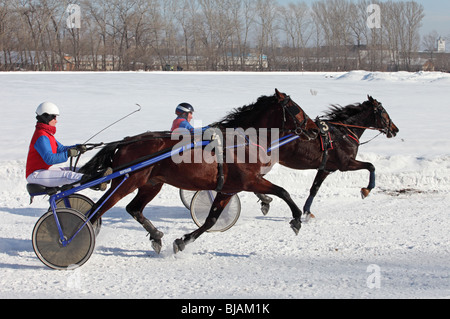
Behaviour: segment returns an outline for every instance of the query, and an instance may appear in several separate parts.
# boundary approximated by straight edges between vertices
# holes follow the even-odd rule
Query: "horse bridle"
[[[341,123],[332,122],[328,122],[331,124],[344,127],[349,131],[350,131],[352,135],[356,135],[350,128],[358,128],[362,129],[377,130],[381,133],[377,135],[369,141],[363,143],[359,143],[359,145],[363,145],[369,143],[383,133],[387,135],[391,132],[391,127],[392,121],[386,110],[384,108],[381,103],[376,100],[371,101],[367,101],[370,102],[374,108],[375,120],[378,127],[371,127],[355,125]],[[389,122],[383,115],[385,114],[389,117]]]
[[[380,126],[379,130],[385,134],[387,135],[391,133],[391,129],[392,121],[386,110],[384,108],[381,103],[375,100],[371,103],[374,107],[374,111],[376,118],[377,122],[381,125],[378,126]],[[385,120],[387,119],[382,115],[388,115],[386,116],[390,119],[389,120]]]
[[[293,133],[299,136],[303,134],[309,140],[313,139],[307,133],[306,127],[308,119],[310,119],[308,115],[286,94],[284,99],[281,103],[283,110],[283,122],[282,129],[284,132]],[[289,130],[285,129],[286,117],[286,110],[290,114],[293,119],[296,126],[294,130]],[[301,120],[300,112],[304,118]]]

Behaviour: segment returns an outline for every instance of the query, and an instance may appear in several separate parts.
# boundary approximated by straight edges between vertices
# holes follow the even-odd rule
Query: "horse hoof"
[[[163,232],[156,230],[158,231],[156,231],[151,234],[151,238],[156,240],[160,240],[159,241],[163,238],[164,234]]]
[[[261,203],[261,210],[264,216],[266,216],[268,213],[270,209],[270,205],[266,203]]]
[[[297,236],[301,228],[301,223],[300,219],[293,219],[290,223],[291,227],[295,233]]]
[[[186,246],[186,245],[183,239],[176,239],[173,244],[173,249],[175,254],[177,254],[179,252],[184,250]]]
[[[368,197],[371,191],[371,190],[367,188],[363,188],[362,187],[361,192],[362,199],[364,199]]]
[[[307,222],[311,220],[311,219],[315,219],[316,218],[315,215],[310,212],[306,212],[305,215],[304,221]]]
[[[162,241],[160,239],[156,240],[155,239],[151,239],[151,243],[152,247],[157,254],[160,254],[162,246]]]

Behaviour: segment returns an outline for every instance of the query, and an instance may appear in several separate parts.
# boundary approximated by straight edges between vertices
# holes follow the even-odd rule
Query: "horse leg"
[[[293,220],[291,220],[290,225],[297,236],[299,232],[301,227],[301,218],[302,212],[292,199],[289,193],[285,189],[274,184],[263,178],[261,178],[255,183],[249,186],[249,191],[265,194],[271,194],[276,196],[280,198],[287,203],[291,210],[293,216]]]
[[[219,192],[216,196],[213,202],[207,218],[202,226],[195,231],[189,234],[184,235],[182,238],[175,240],[173,245],[174,253],[177,253],[184,250],[187,244],[194,242],[198,237],[215,225],[222,212],[229,202],[234,194],[226,194]]]
[[[268,213],[270,209],[270,203],[271,203],[273,199],[270,197],[264,194],[255,193],[255,194],[259,199],[261,202],[261,210],[264,216],[266,216]]]
[[[328,176],[331,172],[329,171],[323,170],[319,170],[316,175],[315,179],[311,188],[310,189],[310,194],[306,202],[305,203],[303,210],[306,215],[306,219],[308,220],[311,218],[315,218],[314,214],[311,213],[311,206],[315,197],[317,194],[323,182]]]
[[[102,205],[98,212],[92,217],[92,223],[99,219],[102,215],[110,209],[120,200],[135,190],[139,189],[138,195],[133,200],[127,207],[127,212],[131,215],[147,229],[156,242],[155,246],[152,241],[153,248],[157,251],[158,247],[158,240],[161,247],[160,240],[163,235],[142,215],[142,211],[147,203],[156,196],[156,195],[160,190],[163,184],[159,184],[150,187],[146,183],[148,179],[144,172],[133,174],[119,187],[120,182],[118,179],[114,179],[110,188],[94,206],[91,210],[95,211],[101,205]],[[145,194],[145,191],[149,191],[152,195]],[[110,198],[109,196],[114,191],[114,193]]]
[[[349,171],[354,171],[364,169],[368,170],[370,173],[369,184],[367,188],[362,188],[361,191],[361,195],[363,199],[364,199],[369,196],[370,192],[375,188],[375,168],[373,164],[368,162],[361,162],[356,160],[352,160],[349,165],[347,169]]]
[[[142,186],[138,189],[138,193],[133,199],[126,207],[126,211],[147,230],[150,235],[150,239],[152,244],[152,248],[159,254],[162,247],[162,243],[161,239],[165,235],[160,231],[143,215],[143,211],[146,206],[160,191],[163,185],[162,183],[157,185],[147,184]]]
[[[371,190],[375,188],[375,168],[371,163],[367,163],[368,165],[368,169],[370,173],[369,184],[367,188],[362,188],[361,191],[361,195],[363,199],[364,199],[370,195]]]

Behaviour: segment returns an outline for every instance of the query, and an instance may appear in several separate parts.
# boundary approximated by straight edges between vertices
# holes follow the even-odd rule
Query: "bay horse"
[[[321,132],[316,139],[305,141],[296,140],[284,146],[280,154],[280,164],[286,167],[299,170],[318,169],[317,173],[304,206],[303,211],[307,219],[315,216],[311,212],[312,203],[324,180],[332,173],[338,170],[343,172],[347,171],[368,170],[370,174],[368,186],[361,189],[362,199],[366,198],[375,187],[375,166],[371,163],[356,160],[360,144],[360,139],[367,129],[378,130],[389,138],[393,138],[399,133],[399,129],[393,122],[382,104],[369,95],[368,100],[362,103],[354,104],[343,107],[334,105],[323,117],[317,119],[319,127],[323,127]],[[267,215],[271,198],[259,197],[262,201],[262,212]]]
[[[301,226],[301,211],[285,189],[270,182],[263,177],[275,163],[269,158],[258,158],[252,162],[223,162],[222,173],[218,164],[217,147],[210,152],[204,152],[200,162],[194,160],[194,150],[187,151],[186,161],[176,162],[170,157],[131,174],[116,191],[112,192],[123,181],[113,178],[110,189],[98,201],[104,204],[92,219],[93,223],[124,197],[137,189],[137,194],[126,207],[126,211],[149,232],[153,248],[158,254],[161,250],[163,233],[156,228],[143,214],[144,207],[160,192],[162,186],[166,183],[178,188],[195,191],[217,189],[219,178],[223,178],[221,189],[217,194],[204,225],[174,242],[173,247],[175,253],[184,250],[186,244],[193,242],[202,234],[213,226],[233,195],[242,191],[274,195],[284,200],[290,208],[293,218],[289,223],[297,236]],[[305,140],[317,137],[318,127],[290,97],[276,90],[274,96],[262,96],[253,104],[236,109],[221,121],[211,125],[222,131],[228,128],[277,128],[282,136],[293,132]],[[150,132],[138,136],[126,138],[122,141],[107,145],[80,169],[81,173],[93,175],[107,167],[112,167],[115,171],[122,170],[133,163],[137,163],[143,158],[169,150],[179,143],[178,139],[174,139],[166,132]],[[250,157],[250,144],[226,150],[225,152],[231,153],[244,148],[246,156]]]

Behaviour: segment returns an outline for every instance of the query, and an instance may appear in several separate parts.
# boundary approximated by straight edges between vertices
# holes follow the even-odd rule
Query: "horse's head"
[[[375,116],[376,128],[385,134],[390,138],[395,137],[399,131],[398,127],[393,123],[389,115],[380,102],[379,102],[371,96],[368,96],[368,101],[373,107]]]
[[[308,140],[315,139],[319,133],[319,129],[315,122],[310,119],[310,118],[299,105],[292,100],[289,96],[284,93],[282,93],[275,89],[275,93],[279,103],[282,105],[283,109],[288,111],[288,112],[292,117],[294,122],[295,128],[292,130],[303,139]]]

